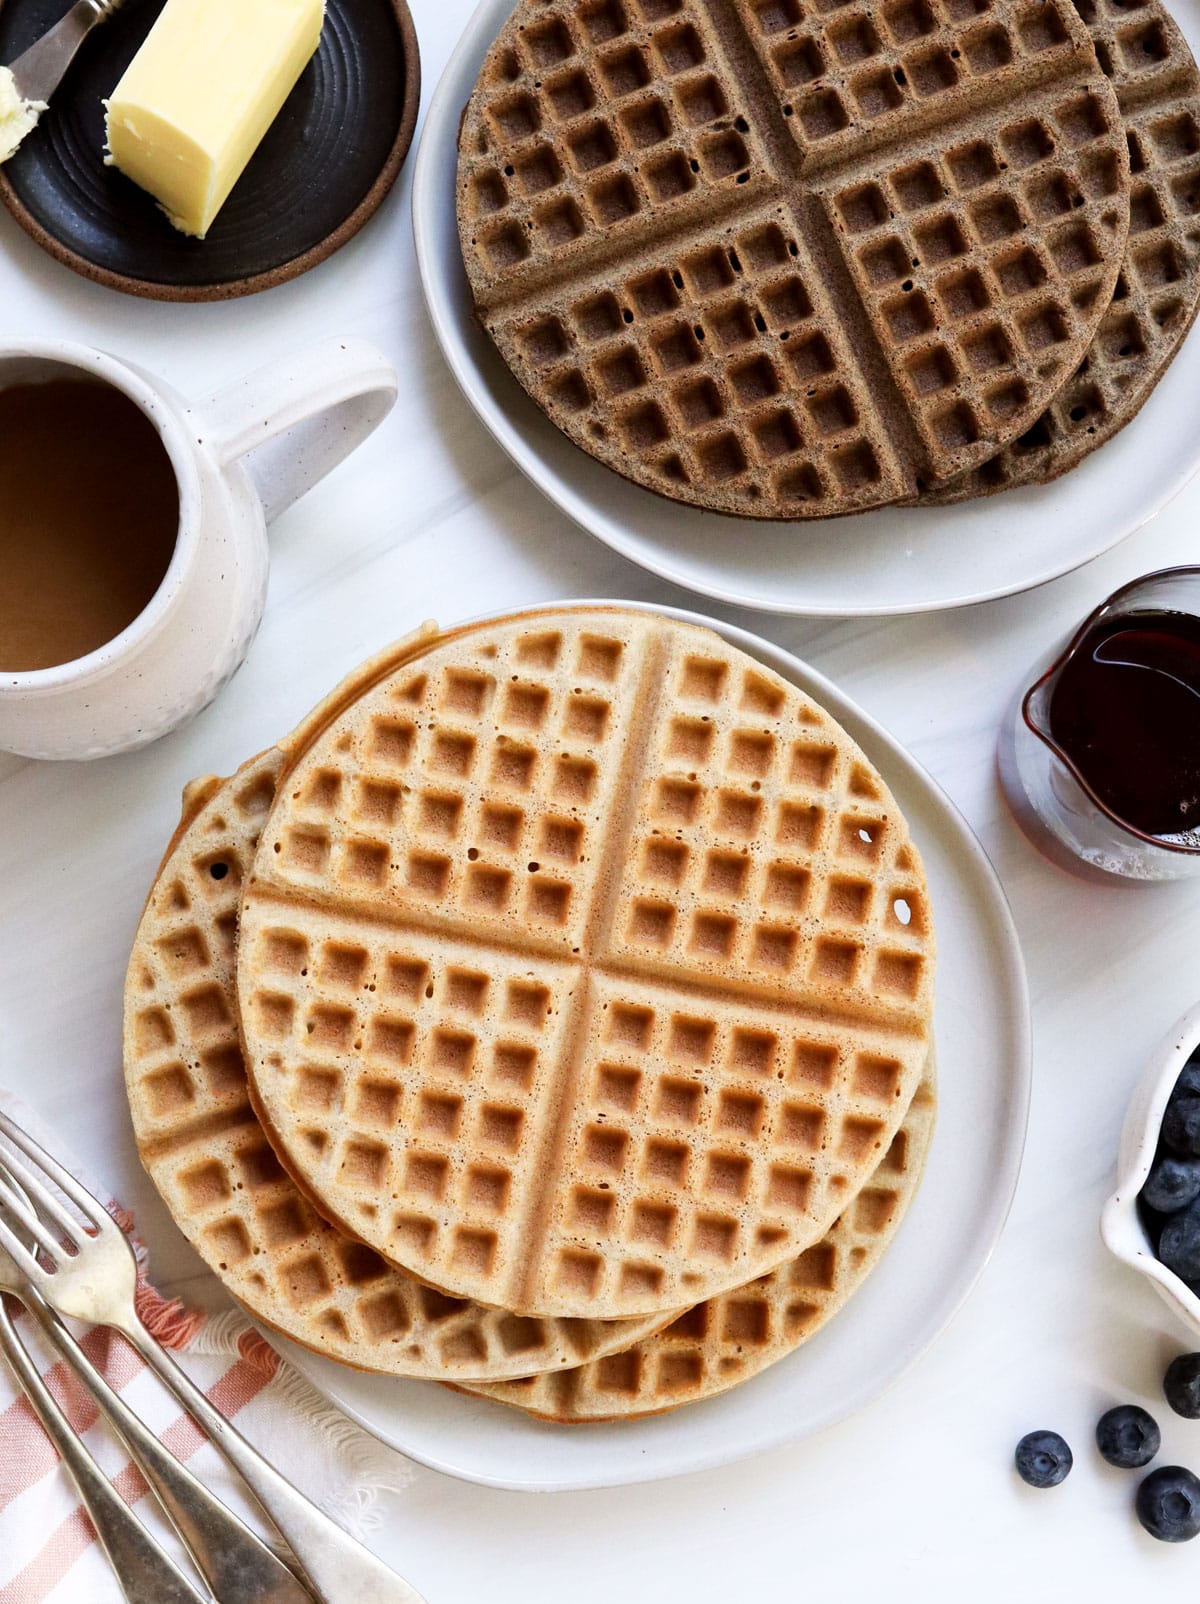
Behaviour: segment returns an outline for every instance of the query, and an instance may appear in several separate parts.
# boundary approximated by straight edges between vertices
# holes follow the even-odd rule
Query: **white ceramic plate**
[[[716,1466],[810,1435],[872,1401],[925,1351],[967,1296],[998,1238],[1016,1185],[1029,1099],[1030,1043],[1024,966],[1008,906],[993,870],[968,825],[924,770],[881,728],[816,671],[756,635],[699,615],[660,607],[673,617],[708,626],[812,695],[844,725],[884,775],[910,823],[928,872],[938,943],[936,1037],[940,1115],[922,1187],[890,1250],[859,1293],[827,1328],[797,1353],[723,1397],[635,1423],[556,1427],[427,1382],[396,1380],[350,1371],[264,1331],[327,1396],[377,1436],[426,1465],[478,1483],[527,1490],[559,1490],[634,1483]]]
[[[453,373],[481,420],[524,472],[570,517],[631,560],[694,591],[735,604],[790,614],[825,615],[898,614],[964,605],[1028,589],[1081,565],[1125,538],[1164,507],[1200,467],[1200,433],[1194,426],[1194,398],[1200,389],[1200,336],[1193,333],[1136,420],[1119,437],[1055,484],[1010,493],[947,509],[886,509],[845,519],[771,525],[711,514],[668,501],[624,480],[585,454],[555,429],[515,382],[486,335],[474,325],[455,221],[457,129],[485,52],[511,10],[511,0],[482,0],[443,74],[429,108],[414,171],[413,217],[419,267],[434,329]],[[1171,10],[1192,45],[1200,43],[1200,0],[1175,0]]]

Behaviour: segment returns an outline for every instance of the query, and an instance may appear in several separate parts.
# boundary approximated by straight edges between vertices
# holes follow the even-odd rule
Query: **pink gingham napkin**
[[[412,1474],[409,1462],[376,1441],[333,1408],[234,1311],[207,1316],[164,1298],[141,1276],[138,1304],[144,1322],[164,1344],[180,1352],[187,1370],[216,1406],[311,1498],[358,1536],[376,1526],[378,1493],[404,1486]],[[66,1472],[4,1361],[0,1357],[0,1604],[121,1604],[122,1595]],[[268,1535],[239,1486],[201,1432],[128,1345],[113,1332],[73,1326],[86,1352],[112,1385],[179,1459],[256,1529]],[[82,1387],[15,1304],[11,1304],[18,1327],[58,1403],[123,1498],[177,1560],[184,1553],[140,1475]],[[30,1111],[0,1089],[0,1105],[99,1196],[103,1195]],[[109,1209],[131,1236],[133,1221],[114,1203]],[[140,1264],[145,1254],[134,1236]]]

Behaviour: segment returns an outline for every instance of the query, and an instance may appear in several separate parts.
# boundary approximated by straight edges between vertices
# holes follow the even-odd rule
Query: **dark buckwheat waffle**
[[[1031,427],[1082,359],[1111,300],[1128,228],[1128,156],[1116,98],[1069,0],[872,0],[818,5],[794,0],[521,0],[486,58],[460,129],[458,232],[478,316],[522,386],[574,443],[633,481],[693,506],[757,517],[791,518],[849,513],[906,497],[977,467]],[[1064,191],[1081,200],[1064,215],[1057,200]]]
[[[947,504],[1020,486],[1049,482],[1069,470],[1133,419],[1156,386],[1191,327],[1200,304],[1200,72],[1179,29],[1158,0],[1074,0],[1094,40],[1099,62],[1114,86],[1126,128],[1131,166],[1130,224],[1125,256],[1111,301],[1085,357],[1032,428],[975,471],[919,497],[922,504]],[[1065,215],[1073,199],[1065,190],[1057,202]]]
[[[241,888],[286,755],[276,748],[244,765],[232,779],[189,787],[183,819],[150,893],[131,955],[125,993],[125,1073],[132,1119],[142,1161],[187,1239],[254,1316],[306,1346],[352,1366],[399,1375],[474,1378],[522,1375],[530,1368],[574,1365],[620,1347],[661,1323],[661,1318],[611,1322],[524,1318],[436,1293],[325,1222],[281,1168],[249,1104],[233,991],[237,910]]]
[[[461,1384],[461,1389],[563,1424],[641,1418],[724,1393],[789,1355],[817,1334],[849,1301],[887,1250],[919,1186],[935,1120],[934,1076],[931,1070],[919,1088],[902,1125],[873,1175],[822,1241],[768,1275],[689,1309],[661,1331],[619,1352],[572,1369],[499,1383]]]
[[[242,895],[237,989],[252,1097],[276,1151],[329,1218],[426,1282],[523,1313],[605,1317],[666,1312],[764,1273],[818,1239],[872,1172],[901,1122],[926,1063],[932,1006],[933,939],[922,868],[904,821],[880,776],[841,728],[798,690],[708,631],[625,609],[562,608],[465,629],[379,682],[328,724],[286,771]]]

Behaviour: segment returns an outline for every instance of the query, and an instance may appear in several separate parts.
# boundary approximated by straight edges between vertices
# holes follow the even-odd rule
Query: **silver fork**
[[[0,1133],[24,1154],[29,1165],[6,1153],[3,1161],[40,1211],[35,1216],[8,1184],[0,1180],[0,1241],[28,1279],[57,1313],[117,1329],[161,1378],[239,1474],[283,1536],[308,1581],[327,1604],[426,1604],[422,1596],[295,1489],[215,1408],[143,1326],[135,1310],[136,1265],[129,1241],[106,1210],[75,1178],[8,1117],[0,1114]],[[45,1176],[77,1207],[88,1223],[87,1230],[46,1187]],[[12,1221],[38,1244],[32,1252],[12,1227]]]
[[[167,1450],[102,1376],[58,1317],[6,1250],[0,1245],[0,1291],[15,1294],[82,1381],[125,1444],[220,1604],[312,1604],[311,1595],[254,1533]],[[0,1157],[0,1176],[6,1173]]]
[[[149,1532],[123,1502],[63,1414],[24,1347],[0,1295],[0,1349],[10,1363],[32,1407],[75,1482],[101,1544],[107,1554],[128,1604],[211,1604],[192,1585]]]

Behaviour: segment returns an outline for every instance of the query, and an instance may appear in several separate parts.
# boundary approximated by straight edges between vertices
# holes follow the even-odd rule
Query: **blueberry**
[[[1136,1495],[1136,1512],[1143,1527],[1155,1538],[1168,1542],[1183,1542],[1200,1535],[1200,1479],[1188,1469],[1170,1465],[1154,1471],[1141,1482]]]
[[[1162,1137],[1164,1142],[1177,1153],[1188,1155],[1200,1155],[1200,1094],[1187,1094],[1172,1097],[1167,1106],[1162,1125]]]
[[[1200,1195],[1200,1159],[1176,1157],[1165,1153],[1155,1161],[1139,1196],[1147,1206],[1162,1213],[1171,1213],[1185,1207]]]
[[[1163,1383],[1167,1402],[1176,1413],[1190,1419],[1200,1419],[1200,1352],[1178,1355],[1168,1366]]]
[[[1059,1485],[1072,1469],[1073,1457],[1066,1441],[1058,1434],[1051,1431],[1041,1430],[1029,1433],[1020,1440],[1015,1451],[1015,1463],[1018,1474],[1032,1487],[1043,1489]]]
[[[1171,1091],[1169,1101],[1177,1101],[1186,1096],[1200,1096],[1200,1057],[1195,1057],[1187,1062],[1179,1075]]]
[[[1200,1200],[1196,1200],[1183,1211],[1170,1216],[1160,1235],[1158,1246],[1158,1259],[1186,1282],[1200,1278]]]
[[[1161,1439],[1160,1430],[1153,1418],[1145,1409],[1135,1405],[1120,1405],[1109,1410],[1101,1416],[1096,1428],[1096,1441],[1100,1454],[1109,1464],[1122,1469],[1140,1468],[1149,1463],[1159,1450]]]
[[[1184,1066],[1177,1079],[1171,1095],[1176,1098],[1183,1095],[1200,1095],[1200,1047],[1198,1047]]]

